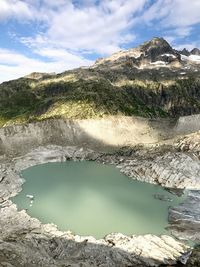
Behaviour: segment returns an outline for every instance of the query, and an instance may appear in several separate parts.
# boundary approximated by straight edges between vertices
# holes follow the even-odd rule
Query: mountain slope
[[[59,117],[72,118],[76,118],[80,119],[85,118],[100,117],[108,115],[136,115],[146,117],[176,117],[182,115],[188,115],[200,112],[200,65],[198,60],[191,60],[189,53],[187,57],[185,52],[179,52],[175,50],[162,38],[154,38],[140,46],[126,51],[121,51],[107,58],[97,60],[93,66],[86,68],[80,68],[59,74],[34,73],[20,79],[2,83],[0,86],[0,124],[18,123],[36,120]],[[198,58],[197,50],[193,50],[194,56]]]

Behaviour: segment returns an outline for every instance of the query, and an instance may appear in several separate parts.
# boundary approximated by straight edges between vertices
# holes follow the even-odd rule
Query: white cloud
[[[99,1],[84,0],[79,1],[78,5],[71,0],[41,0],[0,0],[1,4],[0,19],[7,19],[13,17],[25,21],[38,22],[44,26],[42,33],[37,33],[34,37],[32,32],[28,37],[19,39],[30,48],[33,53],[42,56],[40,60],[31,58],[19,53],[3,49],[0,49],[0,70],[3,74],[0,81],[16,78],[27,74],[34,71],[43,72],[50,72],[54,71],[59,72],[82,65],[88,65],[93,62],[84,58],[85,53],[91,53],[108,54],[113,52],[119,50],[121,45],[134,39],[136,36],[128,31],[133,22],[133,15],[137,12],[141,11],[144,5],[147,0],[137,0],[133,1],[127,0],[105,0]]]
[[[168,17],[162,22],[164,23],[168,23],[168,26],[182,27],[187,27],[195,24],[200,23],[200,1],[198,0],[190,0],[192,1],[184,0],[175,0],[167,1],[167,0],[163,2],[166,3],[166,8],[171,10],[170,11]]]
[[[185,48],[189,51],[190,51],[194,48],[199,46],[198,45],[196,42],[192,42],[190,43],[186,43],[178,44],[174,44],[174,47],[178,50],[183,50]]]
[[[176,37],[175,36],[167,35],[162,37],[168,42],[168,43],[173,44],[176,39]]]
[[[164,27],[175,27],[179,28],[188,27],[198,23],[200,23],[200,12],[199,14],[200,6],[200,1],[198,0],[194,0],[190,1],[186,0],[158,0],[144,13],[143,17],[145,21],[149,22],[155,20],[161,19],[161,26]]]
[[[149,7],[144,13],[142,17],[143,21],[148,24],[152,23],[152,21],[157,20],[163,19],[165,17],[169,14],[170,10],[168,6],[166,6],[165,0],[157,0],[154,4]]]
[[[41,50],[40,53],[42,55],[50,58],[50,62],[46,62],[28,57],[16,52],[5,49],[0,49],[0,71],[1,75],[0,78],[0,82],[21,77],[35,71],[40,72],[61,72],[61,71],[81,66],[84,66],[92,64],[92,61],[86,60],[83,58],[65,51],[66,50],[55,50],[49,49]]]
[[[50,72],[54,71],[59,72],[82,65],[87,65],[92,62],[84,58],[85,54],[94,53],[101,55],[99,56],[110,54],[121,49],[123,45],[134,41],[137,35],[137,28],[141,23],[144,26],[154,27],[158,30],[162,31],[169,41],[176,44],[177,38],[183,38],[190,35],[194,25],[200,22],[200,0],[157,0],[152,4],[147,0],[52,0],[0,0],[0,21],[10,19],[16,19],[20,22],[30,21],[39,25],[40,32],[30,33],[30,35],[25,37],[21,36],[20,41],[27,46],[34,53],[41,56],[40,59],[33,59],[18,53],[0,49],[0,71],[5,74],[1,79],[9,79],[21,76],[33,71],[39,71]]]
[[[166,39],[176,47],[180,49],[185,47],[189,49],[195,46],[199,47],[198,46],[198,42],[189,43],[185,43],[184,38],[189,37],[192,33],[194,27],[200,23],[200,0],[190,0],[192,1],[184,0],[157,0],[154,4],[150,6],[150,8],[145,11],[141,18],[147,25],[155,27],[162,32]],[[176,44],[179,43],[179,45]]]
[[[136,36],[133,30],[141,23],[156,27],[163,30],[164,34],[175,38],[183,38],[190,35],[193,25],[200,22],[200,17],[199,13],[200,7],[200,0],[194,0],[190,1],[186,0],[157,0],[150,6],[148,0],[104,0],[100,1],[94,0],[81,0],[77,1],[69,0],[68,1],[62,0],[42,0],[39,5],[35,4],[40,0],[25,0],[29,5],[33,4],[33,14],[36,20],[45,23],[45,31],[44,31],[33,36],[20,39],[26,44],[38,49],[45,48],[47,44],[53,48],[60,48],[81,53],[85,52],[92,53],[97,53],[103,55],[110,54],[120,49],[126,43],[133,42]]]
[[[200,23],[200,12],[199,14],[200,6],[200,1],[198,0],[190,0],[192,1],[184,0],[158,0],[144,13],[143,18],[145,22],[150,23],[156,20],[161,20],[159,23],[160,28],[167,29],[165,28],[170,28],[174,29],[176,34],[183,37],[189,35],[193,25]]]
[[[185,37],[189,36],[192,30],[192,27],[179,27],[174,30],[174,35],[177,36],[178,35],[180,37]]]
[[[10,18],[19,19],[29,18],[29,20],[32,16],[32,13],[28,5],[24,2],[20,0],[0,0],[0,21],[10,19]]]
[[[146,1],[147,0],[138,0],[134,1],[126,0],[103,0],[97,5],[91,4],[91,1],[87,1],[87,5],[80,6],[76,6],[72,1],[68,1],[60,7],[59,5],[52,7],[52,4],[42,5],[36,19],[45,21],[48,29],[43,34],[39,34],[33,38],[23,38],[23,42],[28,43],[37,47],[41,47],[41,45],[47,43],[53,47],[60,47],[76,51],[85,51],[94,52],[102,54],[108,54],[119,50],[121,45],[127,42],[134,40],[135,36],[136,35],[128,33],[128,31],[132,25],[133,21],[133,17],[136,12],[141,11]],[[45,18],[40,16],[41,13],[46,14]]]

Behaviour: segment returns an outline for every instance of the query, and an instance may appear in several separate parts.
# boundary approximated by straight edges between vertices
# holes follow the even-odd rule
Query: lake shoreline
[[[48,250],[50,239],[67,235],[67,237],[59,241],[61,247],[69,243],[73,239],[74,243],[74,250],[78,252],[80,249],[76,249],[81,243],[84,248],[84,256],[81,261],[78,257],[71,262],[78,264],[85,259],[85,261],[97,260],[93,248],[97,249],[101,262],[105,264],[105,250],[102,251],[102,243],[104,248],[111,250],[114,255],[118,255],[119,258],[117,264],[112,257],[107,256],[111,262],[109,266],[126,266],[127,262],[127,253],[131,253],[135,256],[129,256],[128,263],[132,262],[133,266],[157,266],[163,263],[171,264],[176,262],[184,252],[188,251],[189,248],[181,242],[172,238],[169,242],[175,244],[172,250],[171,245],[167,248],[165,239],[171,237],[160,237],[152,235],[127,237],[121,234],[113,234],[109,235],[102,240],[97,240],[92,237],[80,237],[57,230],[56,226],[50,225],[43,225],[37,220],[32,218],[24,211],[18,212],[15,205],[8,199],[19,192],[24,181],[20,176],[21,171],[31,166],[49,162],[62,162],[68,160],[90,160],[105,164],[113,164],[129,177],[136,177],[136,179],[148,182],[160,184],[164,187],[185,188],[195,189],[198,195],[200,187],[198,176],[198,170],[199,144],[198,142],[200,134],[194,134],[175,141],[171,144],[163,145],[140,146],[131,148],[125,148],[110,152],[97,152],[90,149],[74,147],[64,147],[51,145],[35,149],[24,155],[14,158],[7,156],[1,157],[1,174],[0,201],[2,205],[0,212],[0,223],[2,230],[3,250],[11,244],[5,240],[14,239],[13,234],[16,240],[16,247],[13,251],[14,255],[22,251],[22,245],[19,239],[22,233],[33,241],[35,235]],[[197,222],[193,232],[186,230],[184,234],[177,231],[176,236],[182,239],[195,237],[196,240],[200,240],[200,238],[195,230],[199,222]],[[27,259],[28,252],[31,248],[30,243],[26,244],[26,239],[23,238],[23,247],[25,244],[27,250],[24,256],[20,256],[22,262],[30,264],[33,259]],[[53,259],[53,253],[50,253],[47,258],[49,266],[60,266],[60,261]],[[182,172],[183,166],[187,166],[188,170],[193,179],[188,179],[188,172]],[[40,260],[45,265],[47,262],[43,255],[39,255],[36,261]],[[48,236],[46,245],[41,240],[43,235]],[[153,243],[155,238],[160,246],[153,247]],[[165,170],[163,163],[168,164],[168,174]],[[90,242],[89,246],[92,250],[88,255],[86,252]],[[116,249],[122,249],[119,257]],[[133,245],[136,241],[139,250]],[[167,252],[169,255],[168,259],[165,258]],[[64,263],[65,256],[61,257]],[[146,245],[151,251],[146,250]],[[164,179],[167,174],[168,180]],[[37,248],[37,253],[41,253]],[[50,265],[52,260],[54,265]],[[70,261],[70,255],[67,260]],[[186,173],[185,177],[182,173]]]

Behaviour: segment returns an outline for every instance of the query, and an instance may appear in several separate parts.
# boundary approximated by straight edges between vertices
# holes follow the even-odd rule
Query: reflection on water
[[[135,234],[144,234],[148,233],[155,234],[161,234],[166,232],[168,209],[169,205],[176,205],[180,203],[183,198],[170,193],[158,186],[132,180],[119,172],[117,168],[100,164],[93,162],[66,162],[64,163],[50,163],[32,167],[22,172],[22,174],[26,181],[23,186],[23,190],[12,200],[17,204],[19,209],[27,209],[28,214],[37,218],[44,223],[52,223],[57,224],[60,230],[71,230],[77,234],[82,235],[91,235],[100,238],[111,232],[120,232],[128,235]],[[34,196],[32,200],[30,196]]]

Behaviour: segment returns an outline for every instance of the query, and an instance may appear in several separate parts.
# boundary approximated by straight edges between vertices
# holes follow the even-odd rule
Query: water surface
[[[79,235],[91,235],[100,238],[111,232],[120,232],[128,235],[137,234],[159,234],[166,233],[165,227],[167,226],[168,208],[171,205],[178,205],[183,199],[183,197],[179,197],[166,191],[162,187],[133,180],[120,173],[116,167],[92,162],[69,162],[62,163],[51,163],[35,166],[27,169],[22,172],[22,176],[26,181],[23,185],[22,191],[12,200],[17,204],[19,209],[27,209],[28,214],[44,223],[53,223],[57,225],[60,230],[71,230]],[[155,194],[163,195],[168,198],[172,198],[172,202],[159,200],[154,198]],[[34,200],[32,206],[30,199],[25,195],[34,195]]]

